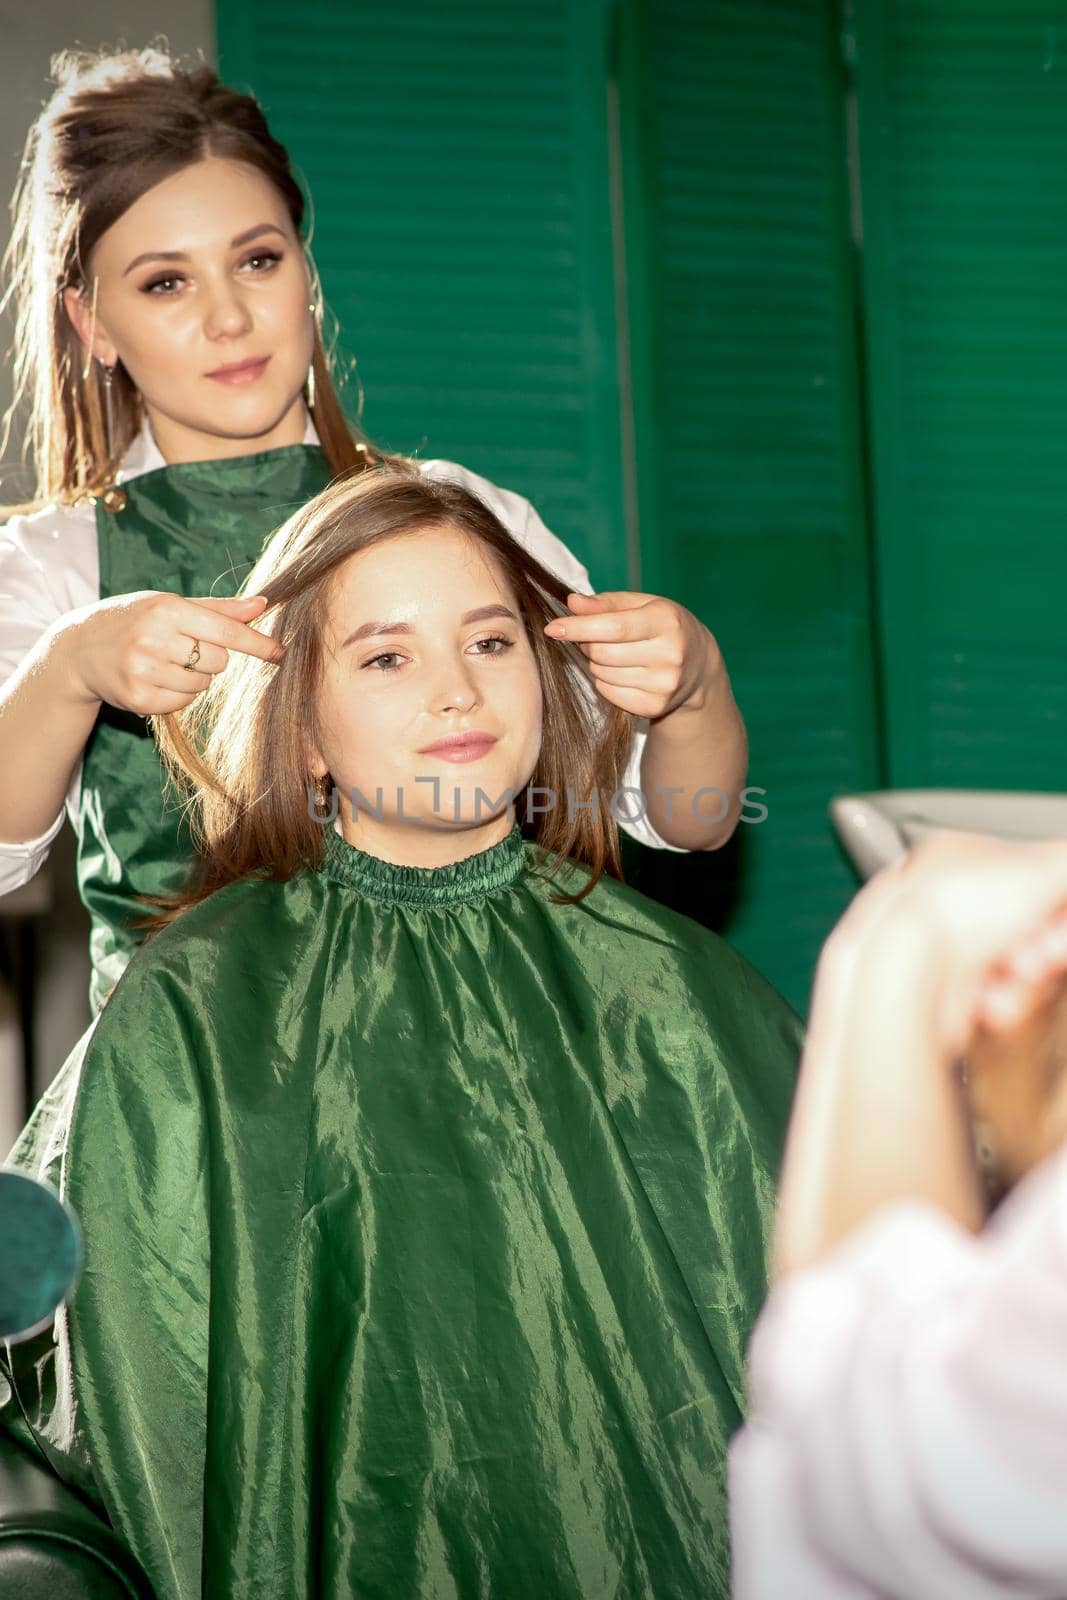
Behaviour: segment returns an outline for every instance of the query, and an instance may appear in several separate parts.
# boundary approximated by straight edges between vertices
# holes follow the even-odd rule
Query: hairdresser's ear
[[[83,346],[92,356],[109,368],[118,360],[116,349],[109,339],[97,312],[93,317],[91,293],[68,286],[63,292],[63,303],[67,316]]]

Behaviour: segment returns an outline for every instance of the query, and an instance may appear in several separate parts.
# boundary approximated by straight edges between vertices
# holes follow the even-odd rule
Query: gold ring
[[[183,665],[186,670],[194,671],[200,656],[200,645],[198,640],[193,639],[193,647]]]

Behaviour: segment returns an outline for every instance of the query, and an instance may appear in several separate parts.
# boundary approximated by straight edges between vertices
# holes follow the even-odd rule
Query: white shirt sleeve
[[[981,1237],[969,1235],[932,1207],[908,1202],[886,1207],[825,1262],[782,1281],[765,1306],[749,1349],[751,1417],[730,1448],[730,1488],[736,1600],[1045,1600],[1063,1600],[1067,1586],[1067,1148],[1045,1162],[1010,1196]]]
[[[51,506],[26,517],[16,517],[0,530],[0,685],[6,683],[27,654],[61,615],[99,599],[99,573],[94,520],[92,510]],[[36,839],[14,843],[0,842],[0,896],[10,893],[30,880],[41,867],[62,824],[64,814],[62,810],[46,830]],[[66,803],[73,810],[80,785],[81,763],[77,763]],[[10,773],[2,781],[13,781]]]
[[[593,588],[587,571],[564,543],[547,528],[529,501],[513,491],[504,490],[456,463],[433,460],[418,463],[420,471],[429,478],[457,482],[474,494],[494,513],[514,539],[575,592],[592,593]],[[619,808],[636,813],[631,820],[620,821],[621,828],[637,841],[653,848],[685,852],[664,840],[648,819],[647,808],[642,798],[641,767],[648,729],[647,719],[635,718],[630,752],[620,786],[633,792],[620,799]]]

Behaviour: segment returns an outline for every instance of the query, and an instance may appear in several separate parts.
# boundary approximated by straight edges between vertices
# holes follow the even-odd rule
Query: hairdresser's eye
[[[513,647],[513,641],[502,635],[482,637],[474,642],[474,653],[481,655],[499,655]]]
[[[269,272],[282,260],[281,254],[277,252],[268,250],[259,250],[244,260],[243,266],[253,269],[254,274],[258,275]]]
[[[400,653],[394,651],[381,653],[362,664],[361,670],[374,669],[381,671],[391,671],[396,670],[402,660]]]
[[[141,292],[148,294],[156,294],[165,297],[175,292],[176,288],[184,281],[181,277],[173,274],[169,274],[162,277],[156,278],[143,285]]]

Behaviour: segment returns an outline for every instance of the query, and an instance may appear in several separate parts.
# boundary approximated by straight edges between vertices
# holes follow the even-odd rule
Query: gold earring
[[[315,779],[309,789],[309,795],[313,808],[310,814],[315,820],[331,822],[337,817],[336,803],[336,794],[331,775],[327,773]]]
[[[309,410],[313,410],[315,406],[316,394],[314,364],[314,352],[310,364],[306,384],[306,397]],[[318,310],[316,304],[313,300],[309,303],[308,308],[317,326]]]
[[[114,377],[114,367],[103,366],[103,370],[105,394],[105,412],[106,446],[108,461],[111,461],[113,453],[113,427],[112,388]]]
[[[91,372],[93,357],[93,346],[95,339],[99,279],[98,275],[94,275],[94,281],[91,308],[91,326],[82,373],[83,381],[87,381]]]

